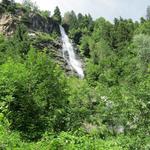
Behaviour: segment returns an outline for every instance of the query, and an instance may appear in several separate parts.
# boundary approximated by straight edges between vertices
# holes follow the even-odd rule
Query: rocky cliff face
[[[28,29],[34,31],[38,31],[47,33],[51,34],[49,33],[55,32],[59,34],[60,33],[59,28],[59,26],[52,18],[48,17],[46,18],[38,14],[34,13],[24,14],[24,12],[20,10],[17,10],[15,14],[11,15],[13,14],[8,13],[0,14],[0,33],[7,35],[12,35],[15,31],[17,27],[18,24],[22,22],[23,23],[27,26]]]
[[[55,32],[58,35],[60,35],[60,31],[58,23],[56,22],[51,18],[46,18],[40,15],[41,14],[30,13],[26,15],[22,10],[16,10],[16,12],[17,13],[13,14],[8,13],[0,14],[0,34],[3,34],[7,36],[12,36],[14,33],[16,29],[18,24],[22,23],[26,25],[29,32],[29,35],[31,42],[36,49],[41,50],[46,49],[48,53],[49,54],[53,57],[57,64],[59,64],[62,68],[62,69],[66,71],[67,74],[73,74],[72,70],[71,69],[68,65],[67,63],[62,56],[62,50],[61,52],[62,47],[62,43],[60,38],[59,37],[55,39],[51,40],[45,38],[43,39],[39,36],[42,35],[44,36],[42,37],[51,36],[51,34]]]
[[[42,49],[46,50],[47,54],[50,54],[51,58],[53,58],[56,63],[59,64],[60,67],[69,75],[77,75],[76,73],[72,71],[72,70],[65,59],[63,58],[62,49],[62,43],[61,39],[54,40],[50,40],[40,39],[37,33],[33,38],[31,35],[31,40],[35,41],[34,40],[35,37],[36,41],[35,39],[36,42],[33,42],[33,46],[37,49],[40,50],[44,50]],[[40,40],[37,40],[38,39]]]
[[[0,16],[0,33],[7,35],[8,35],[8,36],[13,34],[16,28],[18,20],[17,22],[17,20],[13,15],[9,14],[3,14],[1,15]]]
[[[30,13],[29,15],[28,22],[24,23],[28,26],[28,28],[32,30],[39,31],[47,33],[57,32],[57,33],[61,32],[59,30],[59,25],[51,18],[45,18],[43,17],[38,14]]]

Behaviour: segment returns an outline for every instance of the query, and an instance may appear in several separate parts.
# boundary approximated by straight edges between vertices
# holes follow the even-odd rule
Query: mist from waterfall
[[[77,59],[74,51],[74,48],[67,35],[63,27],[61,26],[60,25],[61,37],[63,43],[62,50],[64,59],[66,60],[68,64],[71,68],[73,70],[77,73],[80,78],[84,78],[84,73],[82,68],[82,64],[81,64],[80,60]]]

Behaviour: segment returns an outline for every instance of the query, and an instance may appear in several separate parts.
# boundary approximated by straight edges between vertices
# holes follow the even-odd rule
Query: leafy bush
[[[46,54],[38,53],[36,54],[32,49],[28,55],[27,60],[23,63],[14,61],[10,59],[4,64],[0,66],[0,89],[1,101],[5,101],[8,106],[8,112],[7,116],[11,123],[11,128],[23,132],[23,135],[29,137],[27,138],[35,139],[39,138],[45,130],[49,128],[53,130],[59,123],[60,130],[64,128],[63,122],[57,121],[57,117],[66,111],[64,109],[66,106],[66,84],[62,72],[47,58]],[[61,122],[63,123],[60,125]]]

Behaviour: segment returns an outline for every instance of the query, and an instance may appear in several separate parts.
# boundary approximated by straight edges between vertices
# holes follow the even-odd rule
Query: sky
[[[62,15],[66,12],[69,11],[74,10],[76,13],[91,14],[91,16],[95,19],[100,17],[104,17],[108,20],[112,22],[115,17],[117,18],[121,16],[121,17],[126,18],[131,18],[134,20],[139,20],[141,16],[145,17],[146,15],[146,9],[149,4],[150,6],[150,0],[31,0],[35,2],[36,2],[40,9],[44,10],[48,10],[52,13],[56,6],[57,6],[60,8]],[[23,0],[16,0],[16,2],[20,2]]]

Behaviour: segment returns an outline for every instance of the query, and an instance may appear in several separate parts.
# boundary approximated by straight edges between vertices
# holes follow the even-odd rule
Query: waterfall
[[[61,26],[60,25],[61,37],[63,43],[62,50],[63,54],[63,58],[67,61],[68,64],[71,68],[73,70],[77,73],[80,78],[84,78],[84,73],[82,68],[82,64],[81,64],[80,60],[77,59],[75,54],[73,46],[68,37],[63,27]]]

